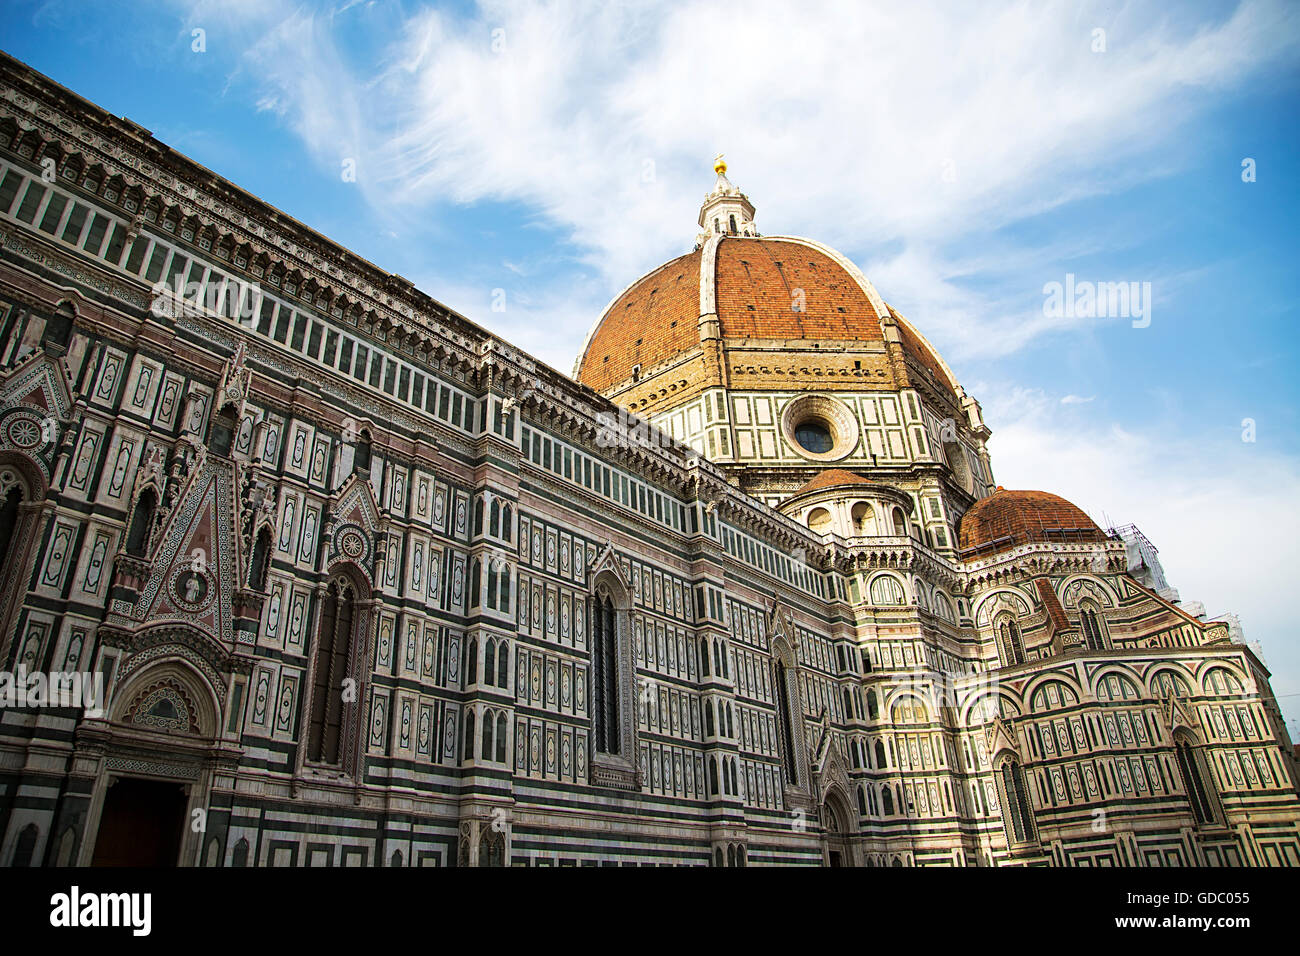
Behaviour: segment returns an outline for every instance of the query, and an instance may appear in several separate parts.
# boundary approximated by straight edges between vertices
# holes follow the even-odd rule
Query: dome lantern
[[[715,159],[713,167],[717,177],[714,187],[705,198],[700,210],[698,223],[703,231],[697,236],[696,247],[702,246],[712,235],[748,236],[753,237],[759,235],[754,222],[755,208],[748,198],[726,177],[727,165],[720,153]]]

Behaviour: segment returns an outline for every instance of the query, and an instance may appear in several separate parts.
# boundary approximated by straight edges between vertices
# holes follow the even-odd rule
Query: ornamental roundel
[[[363,562],[368,558],[369,544],[365,535],[360,528],[354,525],[347,525],[338,530],[335,537],[336,547],[339,554],[352,561]]]
[[[40,420],[33,415],[22,414],[13,416],[4,425],[4,438],[7,443],[20,450],[29,451],[39,448],[46,443],[44,430]]]
[[[192,612],[200,612],[210,605],[215,595],[215,589],[208,574],[193,567],[181,567],[171,577],[170,588],[173,599],[183,609]]]

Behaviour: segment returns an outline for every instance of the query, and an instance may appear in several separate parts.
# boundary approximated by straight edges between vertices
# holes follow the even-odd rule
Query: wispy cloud
[[[334,171],[351,158],[378,232],[409,235],[441,225],[448,205],[508,205],[546,233],[547,257],[483,241],[483,274],[461,275],[435,265],[407,272],[423,289],[565,372],[587,328],[614,291],[689,246],[712,155],[725,151],[736,181],[757,202],[760,229],[826,240],[862,264],[886,298],[911,317],[957,366],[1009,356],[1051,336],[1077,335],[1100,321],[1045,315],[1040,289],[1100,252],[1124,258],[1160,227],[1147,219],[1108,229],[1018,230],[1089,198],[1117,194],[1176,173],[1185,150],[1169,148],[1211,110],[1295,59],[1300,46],[1300,9],[1268,0],[1184,11],[1175,23],[1160,4],[1013,3],[967,7],[937,2],[855,4],[751,0],[740,17],[735,0],[689,0],[669,5],[482,2],[467,13],[353,2],[315,12],[287,0],[185,4],[187,22],[210,23],[233,57],[227,83],[295,131],[320,169]],[[1277,693],[1300,693],[1300,655],[1290,646],[1290,570],[1298,565],[1300,467],[1268,442],[1216,445],[1149,425],[1099,420],[1101,385],[1088,380],[1066,395],[967,381],[993,428],[994,473],[1005,485],[1056,490],[1104,522],[1136,521],[1160,548],[1171,581],[1214,611],[1235,609],[1276,670]],[[1173,262],[1135,274],[1083,276],[1095,280],[1151,280],[1157,297],[1154,335],[1166,327],[1165,301],[1205,265]],[[1142,386],[1143,415],[1150,421],[1172,421],[1181,397],[1165,382]],[[1107,357],[1087,341],[1089,361],[1104,366]]]
[[[281,113],[324,167],[356,159],[360,187],[379,214],[399,218],[447,202],[513,201],[525,204],[565,236],[611,292],[687,245],[712,154],[725,150],[740,184],[758,201],[760,229],[819,237],[871,266],[879,288],[910,314],[926,314],[926,327],[954,358],[1003,354],[1070,325],[1035,313],[1021,297],[1011,309],[995,295],[972,296],[959,266],[946,251],[956,241],[1167,171],[1141,159],[1217,97],[1297,48],[1296,11],[1278,2],[1247,2],[1190,30],[1164,20],[1160,7],[1019,3],[965,9],[948,4],[749,3],[742,18],[731,0],[696,0],[667,6],[484,2],[470,15],[351,6],[318,14],[273,1],[197,8],[246,38],[238,67],[260,90],[258,102]],[[359,36],[374,55],[350,59],[344,48]],[[1097,29],[1105,31],[1105,52],[1094,52]]]

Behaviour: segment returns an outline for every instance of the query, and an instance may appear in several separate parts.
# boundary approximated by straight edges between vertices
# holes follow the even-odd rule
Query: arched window
[[[875,743],[874,751],[875,755],[875,769],[885,769],[887,765],[886,751],[883,742],[878,739]]]
[[[463,754],[462,759],[466,761],[473,760],[474,754],[475,712],[471,709],[466,712],[466,718],[464,734]]]
[[[865,785],[858,787],[857,796],[860,815],[864,816],[868,815],[868,811],[866,799],[866,790]]]
[[[354,472],[369,476],[372,464],[372,439],[369,431],[364,429],[359,433],[354,447],[353,466]]]
[[[257,591],[265,590],[268,572],[272,542],[272,535],[269,527],[263,527],[257,535],[250,564],[249,583],[250,589]]]
[[[908,532],[907,522],[902,510],[898,508],[894,508],[892,513],[893,531],[895,536],[907,536]]]
[[[340,763],[345,683],[349,679],[356,599],[354,588],[346,578],[340,577],[331,582],[324,597],[313,670],[313,697],[308,742],[308,760],[335,766]]]
[[[490,519],[489,524],[490,530],[490,534],[495,537],[500,537],[500,523],[501,511],[499,502],[493,498],[490,508]]]
[[[489,639],[485,644],[485,652],[484,683],[491,685],[496,685],[496,666],[495,643],[495,639]]]
[[[495,758],[498,763],[506,763],[507,727],[505,712],[499,712],[497,716],[496,725],[496,751]]]
[[[1008,612],[999,617],[996,625],[999,647],[999,654],[1004,666],[1012,666],[1024,663],[1026,659],[1023,641],[1018,625],[1014,617]]]
[[[735,215],[731,214],[729,217],[730,229],[731,233],[734,234],[737,232],[737,225]]]
[[[493,737],[495,725],[493,711],[489,710],[484,713],[482,722],[480,756],[485,761],[492,760],[494,752]]]
[[[237,426],[237,408],[232,404],[228,404],[219,413],[213,421],[209,445],[210,450],[215,454],[226,458],[230,455]]]
[[[34,852],[39,835],[39,829],[35,823],[29,823],[19,832],[10,866],[15,867],[31,867],[33,863]]]
[[[872,580],[870,587],[870,597],[873,604],[884,606],[902,606],[905,602],[905,595],[901,581],[889,574],[880,574]]]
[[[877,697],[874,688],[867,691],[867,710],[869,719],[874,721],[878,719],[879,709]]]
[[[617,572],[611,569],[597,573],[586,609],[586,633],[590,658],[589,695],[593,759],[602,768],[602,778],[613,786],[636,786],[636,759],[637,710],[650,704],[639,705],[632,689],[632,671],[624,669],[633,652],[630,648],[629,595]]]
[[[715,730],[714,709],[712,700],[706,700],[705,704],[706,724],[706,736],[714,736]]]
[[[498,644],[497,655],[497,686],[504,688],[508,688],[509,665],[509,649],[507,641],[503,640]]]
[[[807,520],[808,527],[816,533],[821,534],[828,533],[831,529],[832,518],[830,512],[825,508],[819,507],[813,509],[808,513]]]
[[[710,677],[710,663],[709,646],[706,638],[701,638],[699,643],[701,666],[702,675],[705,677]]]
[[[512,537],[512,523],[513,519],[511,506],[507,503],[502,509],[501,532],[501,537],[508,540]]]
[[[597,739],[597,749],[602,753],[619,753],[619,650],[617,646],[617,622],[614,611],[614,601],[607,595],[595,598],[594,613],[589,615],[591,622],[591,656],[595,666],[595,735]]]
[[[589,646],[593,668],[592,687],[596,750],[601,753],[618,754],[621,750],[617,619],[612,599],[607,595],[593,597],[589,617]]]
[[[719,782],[717,761],[715,757],[710,757],[709,782],[710,793],[715,795],[719,793]]]
[[[1014,759],[1005,759],[1000,765],[998,776],[999,787],[1001,791],[1003,816],[1009,843],[1022,844],[1033,842],[1036,838],[1033,815],[1022,766]]]
[[[466,665],[464,669],[465,675],[465,682],[467,686],[477,682],[478,678],[478,653],[477,640],[472,637],[467,646]]]
[[[891,786],[886,785],[883,789],[883,816],[890,816],[894,815],[894,800]]]
[[[0,502],[0,565],[7,565],[13,547],[13,535],[18,523],[19,507],[23,499],[23,492],[21,486],[14,484]]]
[[[480,851],[482,865],[489,867],[504,867],[504,834],[490,829],[484,835]]]
[[[126,554],[136,557],[145,557],[156,510],[156,495],[152,488],[147,488],[138,497],[132,515],[125,546]]]
[[[472,559],[470,570],[470,594],[469,607],[475,607],[480,604],[482,568],[481,563],[478,558]]]
[[[1187,797],[1198,824],[1210,824],[1216,822],[1213,792],[1209,787],[1199,751],[1185,734],[1178,734],[1175,738],[1175,754]]]
[[[778,659],[774,667],[774,682],[779,736],[786,780],[793,785],[798,785],[798,772],[794,742],[794,716],[790,704],[790,695],[787,683],[787,672],[784,662]]]
[[[874,516],[872,507],[867,502],[857,502],[852,506],[851,517],[854,534],[859,536],[868,535],[874,533]]]
[[[55,355],[60,355],[65,352],[70,340],[72,330],[76,317],[76,310],[70,301],[64,299],[58,306],[46,323],[42,338],[42,346],[49,352]]]
[[[1091,650],[1104,650],[1107,646],[1103,624],[1095,605],[1089,602],[1080,605],[1080,617],[1086,645]]]
[[[497,606],[499,610],[506,613],[510,612],[511,582],[511,572],[508,564],[504,559],[499,562],[499,567],[496,573],[499,580],[499,600]]]

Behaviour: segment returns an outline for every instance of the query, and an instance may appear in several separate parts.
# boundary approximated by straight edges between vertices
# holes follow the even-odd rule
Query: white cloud
[[[873,3],[694,0],[669,6],[483,3],[468,17],[371,4],[313,16],[286,2],[246,2],[230,6],[200,4],[204,21],[222,25],[239,56],[234,78],[255,84],[254,101],[284,117],[324,169],[356,157],[360,186],[381,223],[424,218],[441,203],[523,203],[595,274],[591,280],[513,259],[506,312],[492,313],[487,284],[434,272],[412,276],[424,290],[565,372],[588,326],[612,292],[690,245],[713,154],[725,151],[734,180],[756,201],[762,231],[815,236],[865,263],[876,285],[955,361],[1008,355],[1040,337],[1078,329],[1080,320],[1050,318],[1022,287],[1063,277],[1041,273],[1114,241],[1085,234],[1020,246],[994,231],[1088,196],[1121,190],[1172,172],[1159,149],[1233,91],[1293,58],[1300,39],[1300,11],[1278,2],[1244,2],[1191,28],[1180,27],[1157,5]],[[1217,448],[1082,418],[1082,398],[976,386],[992,428],[995,472],[1003,484],[1052,490],[1115,522],[1134,521],[1158,545],[1171,582],[1214,611],[1238,610],[1248,637],[1262,641],[1279,694],[1300,692],[1300,659],[1290,645],[1289,571],[1297,566],[1299,469],[1263,444]],[[1107,53],[1090,51],[1095,27],[1107,30]],[[360,37],[370,44],[371,62],[351,51]]]
[[[961,263],[948,262],[940,245],[1167,171],[1143,158],[1222,92],[1267,68],[1297,46],[1296,11],[1280,3],[1248,2],[1197,29],[1179,28],[1154,7],[1020,3],[1003,5],[789,3],[697,0],[667,6],[484,2],[468,19],[433,10],[350,8],[313,16],[283,2],[199,8],[248,38],[241,66],[327,168],[357,157],[361,186],[377,212],[396,217],[443,201],[517,200],[569,237],[611,292],[689,245],[713,153],[726,151],[736,180],[758,203],[761,230],[814,236],[865,260],[892,242],[902,250],[873,264],[877,287],[919,321],[951,357],[1001,355],[1066,324],[965,290]],[[376,63],[351,64],[340,48],[357,35],[385,37]],[[1092,30],[1107,29],[1107,52],[1092,53]]]

